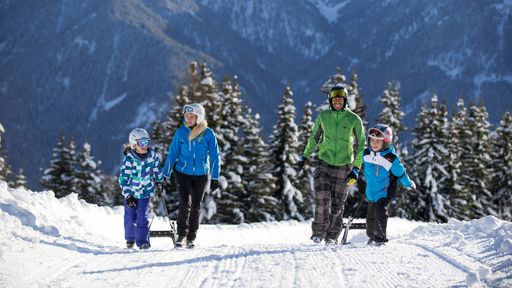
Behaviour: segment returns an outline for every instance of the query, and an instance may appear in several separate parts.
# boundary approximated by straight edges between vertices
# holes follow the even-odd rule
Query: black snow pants
[[[185,237],[189,240],[195,240],[199,224],[201,205],[205,193],[205,189],[208,179],[208,175],[204,175],[198,176],[185,174],[175,171],[177,176],[178,188],[180,199],[179,209],[177,221],[177,230],[179,236]]]
[[[367,227],[366,232],[368,237],[372,240],[376,242],[387,242],[386,234],[386,230],[388,217],[388,206],[390,202],[391,198],[382,198],[375,202],[369,202],[368,207],[366,221],[366,225]]]

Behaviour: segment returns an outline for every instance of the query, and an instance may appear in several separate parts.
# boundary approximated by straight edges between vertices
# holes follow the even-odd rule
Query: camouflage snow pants
[[[342,230],[344,206],[348,195],[346,189],[346,183],[345,179],[352,169],[352,165],[336,166],[331,165],[319,160],[314,175],[314,187],[315,209],[314,218],[312,224],[312,236],[317,236],[323,238],[335,239],[337,240]]]

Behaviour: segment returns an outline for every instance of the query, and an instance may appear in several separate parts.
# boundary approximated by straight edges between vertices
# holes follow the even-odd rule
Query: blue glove
[[[345,180],[346,180],[348,186],[351,186],[356,184],[358,177],[359,172],[359,168],[358,168],[354,166],[352,170],[347,176]]]

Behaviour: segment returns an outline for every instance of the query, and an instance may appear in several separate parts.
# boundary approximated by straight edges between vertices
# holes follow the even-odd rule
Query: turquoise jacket
[[[365,149],[363,155],[363,161],[364,173],[366,180],[366,196],[369,202],[377,202],[379,199],[388,197],[391,198],[395,196],[397,181],[406,188],[411,188],[413,184],[406,172],[404,167],[395,151],[394,147],[392,146],[380,152],[375,152],[369,148]]]
[[[169,148],[164,168],[164,177],[170,177],[173,167],[178,171],[184,174],[191,175],[206,175],[210,172],[212,179],[218,180],[220,175],[220,155],[216,137],[212,129],[208,128],[202,134],[191,141],[187,140],[191,130],[186,125],[182,125],[176,132]]]

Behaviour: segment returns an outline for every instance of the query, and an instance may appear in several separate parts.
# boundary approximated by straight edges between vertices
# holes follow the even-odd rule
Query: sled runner
[[[150,238],[153,237],[170,237],[173,243],[173,247],[175,245],[177,236],[176,223],[176,222],[171,220],[169,216],[167,208],[164,200],[162,196],[161,198],[162,204],[164,208],[165,213],[165,217],[169,220],[170,230],[151,230],[151,225],[153,220],[151,221],[150,228]]]

